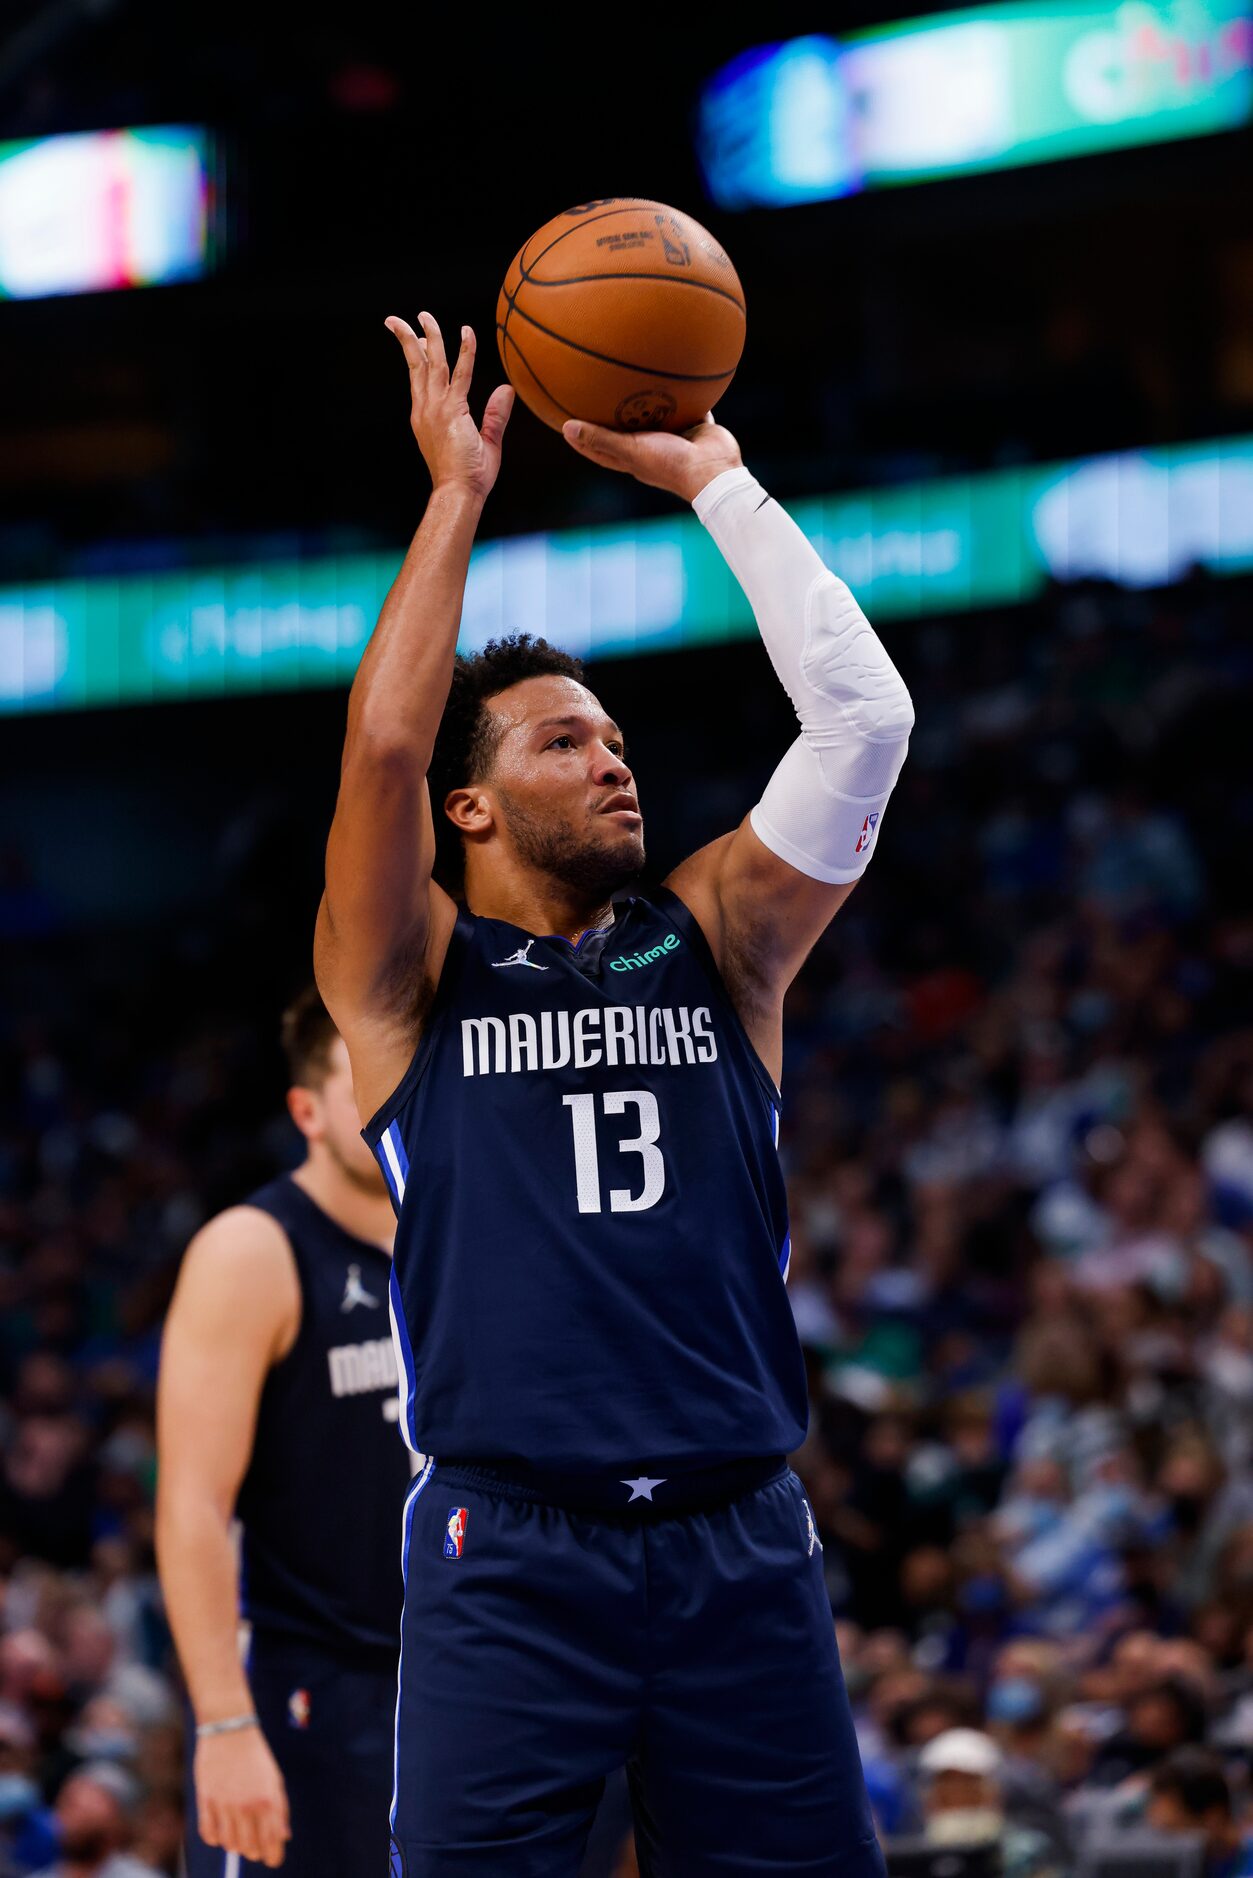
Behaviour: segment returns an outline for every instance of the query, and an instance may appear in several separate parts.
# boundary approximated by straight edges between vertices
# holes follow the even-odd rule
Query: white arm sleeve
[[[783,758],[750,818],[755,832],[766,847],[807,876],[831,884],[857,880],[868,863],[888,798],[903,766],[914,715],[908,690],[847,586],[828,569],[795,522],[744,468],[722,472],[698,494],[693,505],[747,596],[775,670],[796,708],[802,733]]]

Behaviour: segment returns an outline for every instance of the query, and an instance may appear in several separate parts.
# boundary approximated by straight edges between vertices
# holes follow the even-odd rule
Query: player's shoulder
[[[187,1246],[183,1262],[183,1276],[226,1283],[245,1277],[253,1284],[271,1274],[277,1278],[287,1274],[296,1279],[296,1264],[288,1232],[272,1212],[247,1200],[219,1212],[199,1228]]]
[[[198,1230],[185,1251],[166,1327],[166,1346],[181,1351],[253,1350],[268,1360],[279,1358],[291,1348],[304,1314],[298,1266],[289,1240],[278,1220],[260,1208],[244,1203],[221,1211]]]

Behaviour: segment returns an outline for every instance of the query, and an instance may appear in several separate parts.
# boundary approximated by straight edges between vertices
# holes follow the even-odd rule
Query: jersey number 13
[[[639,1154],[642,1164],[643,1188],[637,1193],[627,1186],[609,1188],[609,1209],[616,1213],[645,1211],[656,1205],[665,1188],[665,1162],[657,1144],[660,1134],[660,1121],[656,1097],[648,1090],[605,1092],[599,1099],[606,1115],[624,1115],[631,1104],[638,1110],[640,1134],[616,1142],[619,1154]],[[598,1096],[590,1093],[564,1096],[563,1103],[571,1112],[574,1148],[577,1202],[580,1213],[601,1213],[602,1207],[596,1113]]]

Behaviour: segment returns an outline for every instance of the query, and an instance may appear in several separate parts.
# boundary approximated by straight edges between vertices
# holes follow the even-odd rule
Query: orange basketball
[[[618,429],[687,430],[715,405],[732,380],[743,350],[746,323],[743,292],[733,265],[717,241],[694,220],[661,203],[633,198],[608,198],[578,205],[551,219],[527,241],[511,263],[497,302],[497,338],[503,365],[520,398],[546,423],[557,430],[571,416]]]

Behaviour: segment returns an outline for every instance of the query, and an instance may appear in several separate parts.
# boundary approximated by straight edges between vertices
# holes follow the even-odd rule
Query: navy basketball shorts
[[[394,1665],[359,1666],[345,1656],[301,1639],[254,1631],[248,1658],[249,1681],[262,1730],[283,1774],[289,1802],[292,1834],[281,1870],[287,1878],[383,1878],[386,1871],[396,1680]],[[187,1878],[258,1878],[270,1868],[204,1844],[196,1830],[194,1795],[189,1780],[185,1853]]]
[[[781,1461],[740,1465],[670,1482],[597,1483],[614,1510],[571,1499],[570,1486],[512,1470],[428,1464],[410,1491],[404,1514],[406,1581],[392,1807],[392,1878],[574,1878],[607,1774],[628,1766],[641,1870],[651,1878],[729,1878],[734,1874],[882,1878],[884,1868],[871,1821],[810,1510],[799,1482]]]

